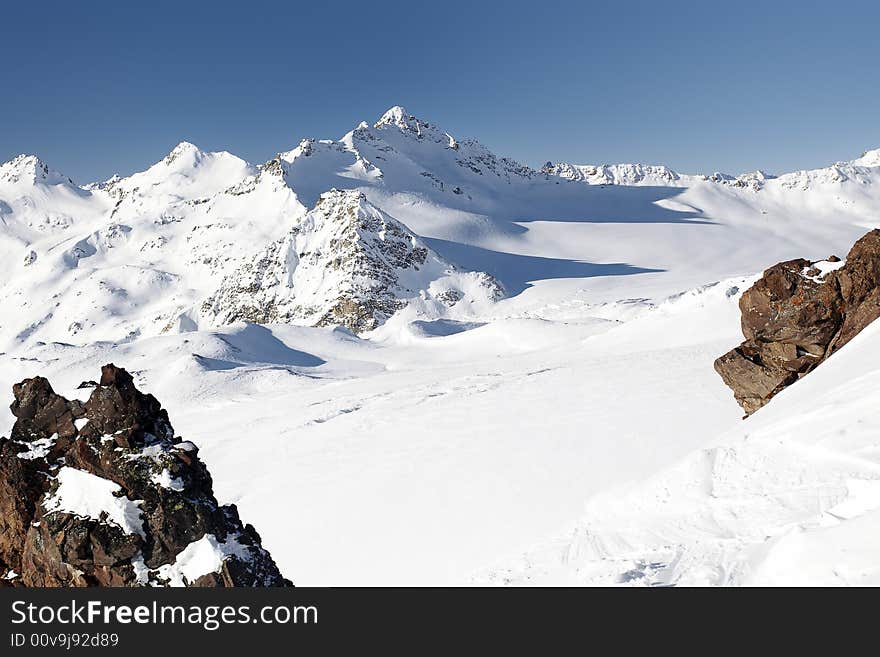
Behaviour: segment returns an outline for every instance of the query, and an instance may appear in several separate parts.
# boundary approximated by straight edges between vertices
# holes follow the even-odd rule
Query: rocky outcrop
[[[824,261],[812,262],[800,259],[780,263],[765,271],[761,279],[741,296],[743,343],[715,361],[715,369],[734,392],[736,399],[748,415],[765,405],[774,395],[809,372],[843,346],[880,314],[880,230],[873,230],[857,241],[844,262],[834,256]]]
[[[500,299],[504,293],[500,284],[487,273],[463,271],[442,259],[404,225],[370,203],[362,192],[333,190],[321,195],[314,208],[283,238],[271,244],[253,259],[228,276],[202,306],[200,315],[209,325],[220,326],[237,321],[260,323],[296,323],[319,326],[341,325],[356,333],[374,329],[414,299],[444,307]]]
[[[0,576],[4,584],[38,587],[133,586],[288,586],[254,528],[241,522],[234,505],[220,506],[213,495],[211,478],[193,443],[176,438],[166,412],[152,395],[140,393],[126,371],[109,364],[102,368],[100,383],[86,382],[82,387],[93,389],[86,403],[56,395],[47,379],[38,376],[14,385],[12,411],[17,419],[9,438],[0,438]]]

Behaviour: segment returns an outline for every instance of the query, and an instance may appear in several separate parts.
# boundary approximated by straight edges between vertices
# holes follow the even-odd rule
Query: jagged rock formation
[[[243,525],[234,505],[220,506],[213,495],[211,478],[193,443],[175,437],[167,414],[156,399],[137,390],[129,373],[110,364],[102,368],[100,383],[86,382],[80,387],[94,387],[87,402],[69,400],[55,393],[45,377],[30,378],[14,386],[13,412],[17,419],[9,439],[0,437],[0,576],[5,584],[29,586],[288,586],[252,525]]]
[[[845,262],[833,256],[824,261],[813,262],[800,258],[774,265],[741,297],[743,343],[715,361],[715,367],[748,415],[767,403],[774,395],[806,374],[844,345],[866,326],[880,315],[880,230],[875,229],[858,240],[849,253]]]
[[[678,180],[682,177],[676,172],[662,165],[622,164],[608,165],[576,165],[564,162],[557,163],[547,162],[541,170],[547,176],[557,176],[567,180],[587,183],[593,185],[627,185],[650,184],[671,184]]]
[[[485,273],[460,271],[434,253],[408,228],[368,202],[364,194],[357,191],[333,190],[322,195],[312,211],[283,238],[271,244],[252,261],[225,278],[217,291],[202,306],[202,318],[218,326],[241,320],[259,323],[295,322],[319,326],[342,325],[356,333],[374,329],[414,298],[449,306],[478,299],[495,301],[504,294],[498,281]]]
[[[711,174],[681,174],[663,165],[628,164],[578,165],[565,162],[547,162],[540,171],[548,178],[556,177],[575,182],[581,182],[591,185],[650,186],[686,186],[701,182],[708,182],[759,191],[765,187],[768,180],[775,180],[775,176],[759,170],[736,176],[718,172]]]

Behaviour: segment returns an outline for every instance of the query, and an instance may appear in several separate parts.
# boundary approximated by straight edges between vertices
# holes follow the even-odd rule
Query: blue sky
[[[204,2],[53,2],[4,4],[3,56],[0,60],[0,160],[22,152],[37,153],[52,166],[83,182],[146,168],[184,138],[210,150],[225,149],[257,163],[295,145],[301,137],[338,138],[361,120],[373,120],[395,103],[461,137],[476,137],[497,152],[536,166],[550,159],[589,163],[636,161],[667,164],[680,171],[744,171],[760,167],[773,172],[822,166],[880,146],[880,73],[876,52],[880,3],[738,2],[433,2]]]

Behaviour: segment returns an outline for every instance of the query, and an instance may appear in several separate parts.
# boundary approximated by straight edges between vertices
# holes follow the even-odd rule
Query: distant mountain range
[[[879,248],[852,248],[856,240],[880,225],[880,150],[821,169],[784,174],[688,175],[650,164],[524,166],[394,107],[372,124],[362,123],[336,141],[308,139],[259,165],[183,142],[146,171],[82,186],[30,155],[0,165],[0,387],[8,472],[34,472],[32,504],[17,527],[68,546],[71,559],[86,545],[57,530],[61,509],[76,512],[76,523],[114,539],[113,558],[129,584],[211,581],[277,582],[267,556],[297,585],[516,583],[635,585],[790,583],[880,583],[877,567],[880,357],[876,275]],[[210,469],[213,486],[198,505],[234,505],[261,536],[238,522],[173,524],[175,543],[156,557],[148,539],[143,569],[137,559],[139,509],[149,516],[143,535],[161,538],[151,500],[180,493],[178,460],[192,452],[172,434],[119,452],[126,430],[149,425],[113,401],[117,387],[142,407],[133,386],[157,396]],[[37,581],[14,560],[0,567],[0,584]],[[223,576],[222,566],[249,544],[241,578]],[[116,476],[132,457],[141,458],[145,476],[133,482]],[[111,406],[63,420],[58,408],[88,408],[88,396]],[[82,381],[110,362],[124,368],[101,382]],[[56,519],[36,529],[29,520],[46,514]]]
[[[141,336],[213,326],[238,319],[314,324],[337,323],[357,332],[375,329],[401,308],[415,305],[424,316],[472,320],[505,294],[518,293],[527,283],[491,254],[497,239],[510,239],[523,230],[519,220],[573,218],[609,204],[609,197],[597,197],[589,187],[714,188],[732,204],[743,204],[741,193],[757,194],[744,202],[761,205],[763,196],[827,188],[857,203],[880,174],[880,150],[869,151],[851,162],[774,177],[759,171],[738,176],[680,174],[663,166],[624,164],[594,166],[550,162],[539,171],[494,153],[475,140],[461,139],[394,106],[372,125],[362,123],[338,140],[307,140],[261,165],[253,165],[227,152],[207,152],[182,141],[167,156],[143,172],[81,186],[32,155],[21,155],[0,166],[0,241],[4,299],[21,310],[0,324],[0,344],[12,345],[32,341],[130,340]],[[650,201],[650,213],[661,211],[665,191]],[[484,259],[475,250],[489,245],[491,253]]]

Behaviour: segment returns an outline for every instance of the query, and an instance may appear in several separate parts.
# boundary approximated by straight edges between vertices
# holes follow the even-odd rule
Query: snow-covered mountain
[[[374,329],[410,302],[417,301],[427,315],[439,315],[449,308],[460,307],[472,315],[503,296],[503,289],[490,275],[480,272],[460,272],[427,247],[406,227],[368,202],[362,192],[332,190],[320,196],[314,208],[297,223],[286,236],[272,243],[253,260],[242,265],[222,281],[219,288],[202,306],[201,315],[210,318],[212,324],[222,326],[241,320],[259,323],[280,323],[303,322],[316,326],[341,325],[357,333]]]
[[[567,180],[582,182],[595,185],[640,185],[644,184],[657,185],[670,185],[682,180],[682,176],[676,172],[663,165],[624,164],[604,165],[577,165],[566,163],[553,163],[549,162],[541,169],[544,174],[558,176]]]
[[[662,165],[627,164],[577,165],[563,162],[557,163],[548,162],[541,170],[544,174],[594,185],[631,185],[688,186],[701,182],[711,182],[759,191],[767,186],[794,189],[807,190],[814,186],[820,186],[850,181],[860,184],[871,184],[876,167],[880,165],[880,148],[864,152],[859,158],[817,170],[799,171],[777,176],[758,170],[737,175],[716,172],[712,174],[682,174]]]
[[[516,293],[546,278],[577,278],[558,275],[559,270],[580,269],[578,261],[596,262],[600,271],[641,271],[666,269],[669,255],[682,263],[681,240],[672,234],[630,242],[636,247],[656,243],[657,255],[625,253],[609,259],[604,237],[582,235],[584,228],[612,222],[675,225],[717,220],[726,213],[744,211],[743,234],[763,222],[760,232],[778,232],[789,218],[803,224],[799,204],[816,214],[816,195],[822,203],[833,197],[840,207],[876,201],[877,150],[826,169],[771,178],[759,172],[742,176],[684,176],[659,165],[547,166],[540,172],[495,154],[475,140],[459,139],[395,106],[371,126],[364,122],[338,140],[307,140],[258,167],[227,153],[207,153],[184,141],[145,172],[81,187],[32,156],[21,156],[0,167],[0,217],[3,221],[4,296],[24,310],[0,326],[0,339],[8,348],[29,340],[80,342],[124,339],[208,326],[235,317],[283,318],[287,321],[322,322],[331,299],[346,299],[344,280],[298,274],[295,299],[273,300],[290,307],[279,314],[238,312],[222,308],[258,262],[272,260],[271,251],[289,251],[291,232],[318,215],[308,213],[329,189],[355,190],[412,234],[426,237],[440,258],[464,269],[484,270]],[[402,304],[372,300],[383,309],[372,322],[341,322],[364,329],[376,326]],[[547,237],[567,264],[544,259],[545,230],[561,219],[566,224]],[[429,280],[405,284],[407,300],[428,293]],[[523,271],[502,254],[507,251],[534,258]],[[642,188],[636,193],[596,192],[594,185]],[[733,265],[708,276],[718,278],[761,264]],[[314,266],[339,257],[324,244]],[[717,248],[737,249],[736,240],[722,240]],[[730,260],[713,252],[704,253],[718,264]],[[699,284],[704,268],[687,283]],[[315,228],[304,226],[299,240]],[[644,236],[658,228],[643,227]]]
[[[655,494],[651,478],[671,471],[685,489],[692,470],[675,468],[723,437],[759,424],[769,437],[785,428],[784,417],[763,421],[798,395],[817,423],[837,419],[841,404],[822,405],[819,383],[797,382],[746,421],[711,363],[741,340],[737,299],[757,274],[778,261],[844,255],[859,236],[880,224],[880,150],[826,168],[778,175],[681,174],[662,166],[550,164],[535,170],[394,107],[374,122],[363,122],[337,139],[306,139],[259,165],[183,142],[146,171],[82,187],[30,155],[0,165],[0,292],[8,310],[0,315],[0,392],[26,376],[47,375],[69,399],[86,371],[114,361],[166,402],[181,433],[197,441],[216,481],[218,501],[235,503],[256,526],[283,572],[299,584],[458,583],[468,581],[615,581],[659,549],[646,537],[631,540],[591,502],[584,522],[584,500],[604,500],[623,484],[637,486],[640,501]],[[574,526],[618,561],[593,579],[584,575],[596,562],[565,557],[583,569],[522,569],[510,565],[521,554],[557,555],[540,547]],[[747,577],[696,577],[697,568],[722,568],[710,549],[673,577],[634,576],[626,581],[745,582]],[[696,513],[680,518],[682,532],[651,536],[689,546],[705,529]],[[857,477],[875,479],[874,450],[868,437],[852,446],[866,460]],[[760,512],[797,523],[780,496]],[[821,369],[866,346],[867,338],[849,343]],[[831,458],[829,478],[853,475]],[[272,523],[280,512],[291,519],[283,528]],[[860,399],[859,385],[844,388]]]
[[[0,181],[12,187],[19,186],[23,188],[38,184],[54,186],[61,185],[75,187],[75,183],[71,179],[64,176],[58,172],[50,169],[45,163],[35,156],[22,154],[0,166]]]

